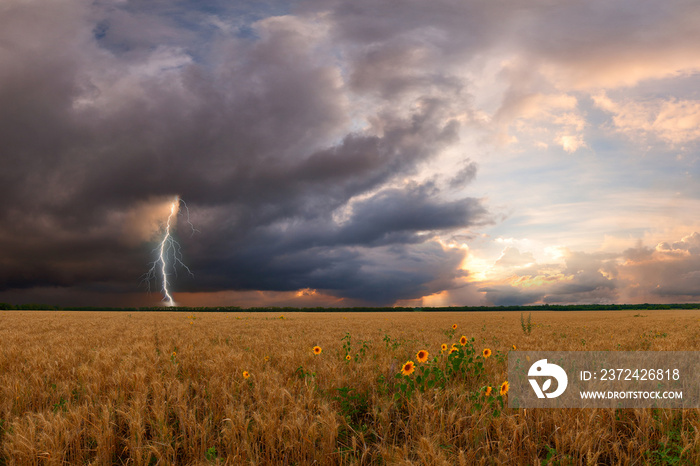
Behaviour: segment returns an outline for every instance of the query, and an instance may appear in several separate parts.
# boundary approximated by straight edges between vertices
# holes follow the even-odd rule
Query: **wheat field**
[[[620,409],[509,409],[500,389],[507,376],[507,354],[514,346],[519,350],[700,350],[700,312],[684,311],[532,312],[532,331],[526,335],[517,312],[257,313],[0,311],[0,464],[320,464],[531,464],[700,464],[700,410]],[[473,346],[476,363],[427,389],[415,381],[422,369],[416,353],[423,349],[435,370],[444,370],[449,351],[441,352],[442,343],[464,351]],[[410,359],[420,370],[396,377]],[[490,358],[482,358],[483,349],[491,350]],[[459,345],[460,336],[467,336],[467,345]]]

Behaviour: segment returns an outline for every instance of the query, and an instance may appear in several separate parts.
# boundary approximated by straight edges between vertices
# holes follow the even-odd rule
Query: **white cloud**
[[[567,152],[571,153],[576,152],[579,148],[587,146],[585,142],[582,135],[578,134],[561,134],[556,138],[556,142]]]
[[[614,128],[631,138],[638,137],[654,137],[671,144],[677,145],[695,141],[700,139],[700,101],[674,98],[666,99],[661,98],[641,101],[636,101],[629,99],[614,101],[601,91],[593,97],[595,104],[600,108],[611,114]]]

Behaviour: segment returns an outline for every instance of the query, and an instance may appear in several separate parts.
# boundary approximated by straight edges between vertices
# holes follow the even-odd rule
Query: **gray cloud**
[[[538,290],[524,290],[520,288],[509,285],[496,285],[487,287],[480,288],[479,291],[485,293],[485,298],[488,304],[498,306],[505,306],[526,305],[535,303],[543,299],[544,293]]]
[[[486,302],[495,305],[522,305],[540,302],[555,304],[601,303],[618,302],[622,289],[629,284],[619,278],[618,254],[591,254],[580,252],[567,252],[564,266],[551,264],[537,264],[533,255],[528,252],[520,253],[517,248],[507,247],[495,265],[506,270],[513,268],[512,276],[513,283],[501,283],[495,282],[479,289],[485,293]]]
[[[507,248],[496,265],[502,268],[514,267],[510,280],[496,281],[483,285],[480,289],[488,303],[496,305],[529,304],[539,302],[557,304],[629,302],[634,303],[673,303],[695,301],[699,295],[698,282],[700,275],[700,234],[695,232],[677,241],[661,242],[654,248],[649,248],[641,243],[618,254],[598,253],[568,252],[563,265],[535,263],[524,268],[517,267],[534,258],[528,253],[519,253],[515,248]]]
[[[636,260],[629,260],[620,267],[620,274],[626,278],[631,285],[627,291],[632,298],[651,302],[672,300],[693,301],[699,296],[698,279],[700,275],[700,233],[694,232],[680,240],[671,243],[663,242],[643,257]]]
[[[347,82],[324,43],[323,31],[301,17],[277,17],[250,24],[252,35],[205,30],[211,50],[199,48],[202,30],[184,27],[180,10],[167,11],[165,3],[142,8],[102,4],[98,9],[76,1],[54,10],[28,2],[12,2],[0,22],[0,43],[8,44],[0,55],[1,191],[7,202],[0,205],[0,245],[3,250],[0,291],[66,286],[87,293],[99,289],[115,294],[133,292],[150,258],[153,244],[128,238],[123,223],[140,203],[155,203],[179,193],[187,202],[200,233],[192,236],[176,231],[196,278],[178,277],[178,289],[185,291],[320,289],[339,296],[383,304],[440,291],[465,273],[458,269],[464,253],[445,249],[431,239],[435,233],[462,229],[488,221],[488,213],[478,198],[446,199],[434,184],[403,183],[398,180],[415,174],[420,165],[457,141],[458,124],[448,95],[456,83],[436,77],[412,87],[406,106],[388,106],[376,99],[364,114],[370,126],[354,128],[348,98],[356,92],[372,95],[386,84],[369,79],[361,86]],[[350,61],[350,75],[358,76],[362,64]],[[209,17],[199,14],[187,17],[200,26]],[[466,183],[475,175],[473,169],[462,177]],[[346,211],[345,221],[336,217]]]
[[[570,252],[566,258],[565,266],[561,272],[568,278],[566,280],[556,281],[546,288],[546,295],[542,301],[548,303],[606,303],[615,302],[619,299],[616,261],[617,255],[613,254],[591,254],[580,252]]]
[[[462,168],[449,180],[449,186],[453,188],[458,188],[469,183],[469,182],[473,181],[476,176],[477,170],[477,163],[469,161],[465,161]]]

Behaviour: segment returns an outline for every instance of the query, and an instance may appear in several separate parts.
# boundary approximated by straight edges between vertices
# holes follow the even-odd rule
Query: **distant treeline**
[[[161,306],[149,307],[65,307],[43,304],[26,304],[14,305],[7,303],[0,303],[0,310],[58,310],[85,311],[130,311],[134,312],[155,311],[182,312],[273,312],[277,313],[292,312],[448,312],[469,312],[514,311],[526,312],[535,311],[588,311],[611,310],[659,310],[682,309],[700,309],[700,303],[664,304],[615,304],[539,305],[489,306],[426,307],[354,307],[332,308],[319,307],[309,308],[283,307],[262,307],[242,308],[235,306],[201,307],[165,307]]]

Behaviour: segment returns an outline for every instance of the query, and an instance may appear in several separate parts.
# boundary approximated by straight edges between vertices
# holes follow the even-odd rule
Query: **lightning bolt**
[[[176,305],[169,288],[170,284],[168,270],[172,269],[171,273],[177,277],[177,265],[182,266],[193,278],[194,275],[186,264],[182,261],[181,246],[174,238],[171,231],[173,227],[173,221],[178,215],[180,208],[180,204],[184,205],[187,217],[187,222],[192,230],[192,234],[199,231],[194,227],[190,221],[189,210],[185,201],[176,196],[170,206],[170,213],[167,219],[163,237],[158,247],[152,251],[157,254],[157,259],[150,263],[150,270],[145,274],[143,279],[146,283],[150,292],[150,282],[155,279],[160,271],[162,285],[161,289],[166,306],[171,307]]]

